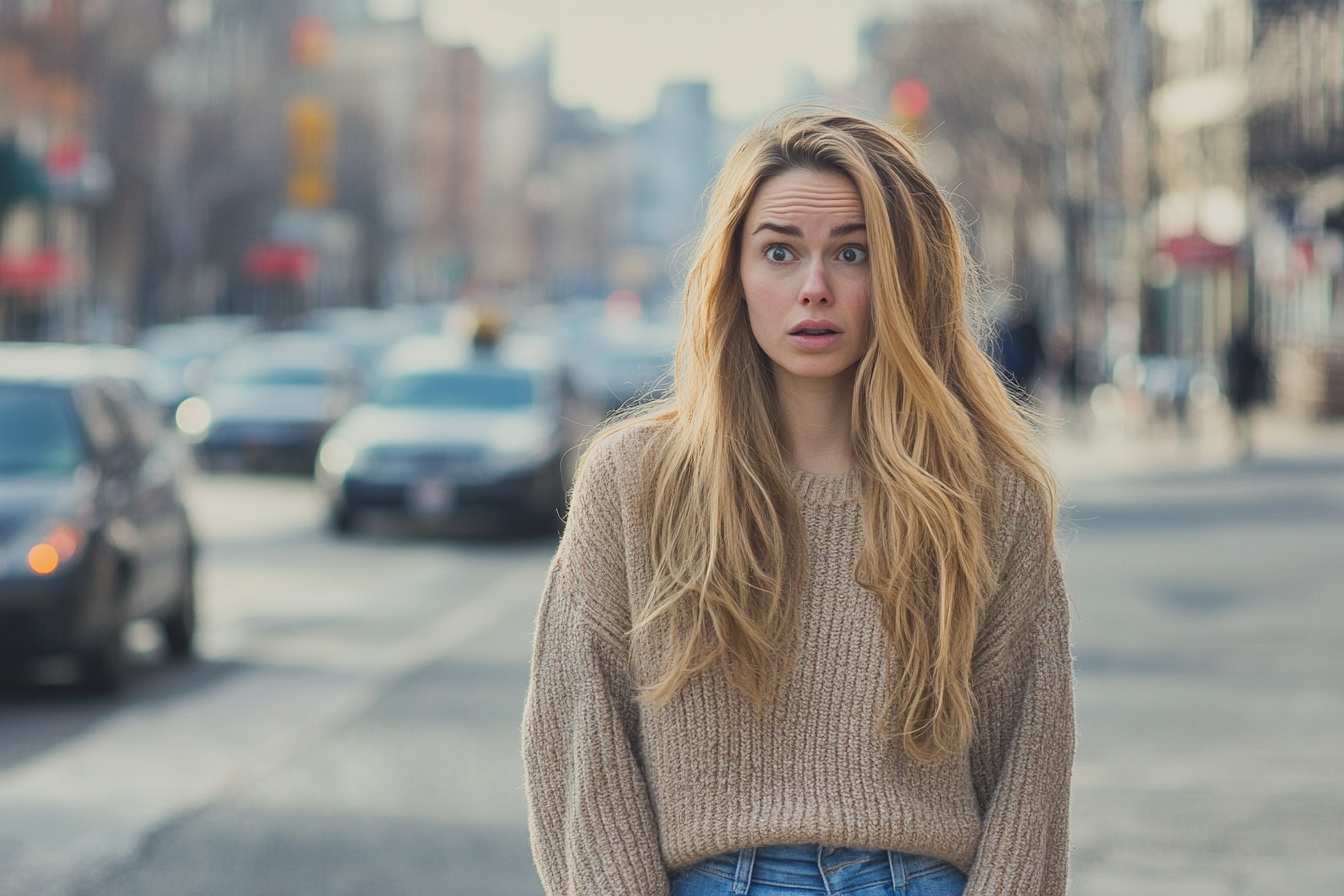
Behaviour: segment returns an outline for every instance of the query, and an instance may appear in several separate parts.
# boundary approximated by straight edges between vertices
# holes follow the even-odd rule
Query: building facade
[[[1248,154],[1251,198],[1254,210],[1255,328],[1262,341],[1275,349],[1280,399],[1306,414],[1344,415],[1344,3],[1339,0],[1260,0],[1254,49],[1250,65]]]

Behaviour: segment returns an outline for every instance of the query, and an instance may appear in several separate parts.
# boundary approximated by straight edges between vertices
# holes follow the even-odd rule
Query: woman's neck
[[[776,378],[776,384],[782,424],[788,441],[786,460],[794,469],[817,475],[837,475],[849,472],[851,464],[850,449],[851,411],[853,391],[853,370],[842,376],[825,380],[786,376]]]

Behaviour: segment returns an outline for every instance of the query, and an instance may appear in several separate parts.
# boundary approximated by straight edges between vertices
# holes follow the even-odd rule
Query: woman
[[[716,182],[686,289],[685,319],[670,398],[640,409],[598,437],[585,458],[541,606],[523,731],[533,853],[547,893],[700,896],[733,893],[1055,894],[1064,892],[1073,730],[1067,599],[1053,545],[1054,491],[1030,433],[964,319],[967,258],[950,208],[899,131],[851,116],[826,111],[796,114],[765,125],[738,142]]]

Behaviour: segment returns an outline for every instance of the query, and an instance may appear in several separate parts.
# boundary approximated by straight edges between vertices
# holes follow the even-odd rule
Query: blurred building
[[[861,32],[861,92],[868,107],[913,135],[921,145],[929,170],[959,209],[968,241],[981,263],[989,295],[1005,316],[1032,318],[1042,330],[1072,329],[1080,291],[1068,261],[1070,209],[1064,150],[1069,124],[1062,111],[1091,118],[1095,102],[1084,96],[1071,104],[1060,101],[1065,87],[1059,60],[1038,51],[1042,42],[1061,47],[1057,32],[1066,28],[1056,17],[1032,14],[1030,4],[965,4],[952,5],[916,4],[908,14],[871,23]]]
[[[1143,348],[1146,353],[1176,356],[1214,367],[1234,329],[1246,321],[1250,309],[1247,192],[1247,68],[1253,45],[1254,8],[1250,0],[1158,0],[1148,6],[1152,84],[1150,106],[1153,201],[1150,212],[1155,245],[1148,272],[1148,292],[1144,312]]]
[[[475,288],[499,294],[526,293],[542,276],[539,254],[542,216],[555,205],[557,186],[544,170],[553,106],[550,87],[550,49],[544,48],[508,69],[492,73],[489,96],[490,102],[485,131],[486,162],[483,173],[486,213],[480,235],[480,251],[476,260]]]
[[[139,250],[147,239],[146,194],[152,166],[141,151],[141,131],[153,124],[154,109],[144,76],[145,65],[167,36],[167,9],[163,0],[128,0],[124,3],[91,5],[72,0],[49,0],[41,3],[0,0],[0,336],[11,338],[121,338],[126,335],[118,325],[130,309],[142,270]]]
[[[255,245],[268,242],[271,225],[284,201],[289,161],[285,126],[293,30],[303,11],[300,0],[178,0],[173,7],[171,38],[148,67],[158,107],[157,127],[143,134],[143,152],[154,161],[151,209],[154,240],[144,248],[146,275],[141,286],[139,324],[169,322],[200,314],[264,312],[270,284],[253,284],[243,275],[244,258]]]
[[[1344,415],[1344,3],[1339,0],[1260,0],[1249,77],[1249,169],[1254,216],[1255,302],[1252,307],[1257,336],[1274,349],[1280,401],[1309,414]]]
[[[546,45],[508,69],[493,71],[489,84],[483,163],[484,207],[471,278],[465,288],[471,299],[515,308],[578,294],[603,294],[608,288],[608,272],[615,249],[621,173],[616,150],[615,133],[590,110],[561,108],[551,96],[550,49]]]
[[[483,181],[486,149],[484,130],[488,109],[489,70],[475,48],[431,46],[425,49],[421,64],[414,164],[414,182],[417,200],[412,252],[415,294],[429,298],[448,298],[473,275],[483,221]]]
[[[669,294],[678,280],[676,251],[699,227],[705,190],[718,168],[714,157],[715,119],[711,108],[709,84],[702,82],[682,82],[663,85],[653,117],[631,128],[625,138],[627,177],[620,253],[616,275],[620,286],[640,293]]]

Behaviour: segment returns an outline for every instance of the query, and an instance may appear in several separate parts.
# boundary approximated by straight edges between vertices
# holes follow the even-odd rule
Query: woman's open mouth
[[[792,343],[799,348],[814,350],[827,348],[838,340],[842,333],[827,321],[804,321],[789,331],[788,335]]]

